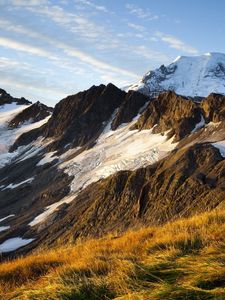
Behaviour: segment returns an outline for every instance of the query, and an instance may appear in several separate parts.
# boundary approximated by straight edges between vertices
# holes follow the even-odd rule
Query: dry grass
[[[215,211],[188,219],[184,219],[156,228],[146,228],[136,231],[130,231],[120,237],[109,236],[96,240],[81,241],[75,245],[71,245],[45,252],[36,253],[29,256],[0,264],[0,299],[36,299],[40,300],[61,299],[69,300],[116,299],[120,300],[169,299],[177,300],[184,299],[225,299],[225,211]]]

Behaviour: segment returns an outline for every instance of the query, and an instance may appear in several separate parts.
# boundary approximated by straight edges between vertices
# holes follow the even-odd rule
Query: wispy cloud
[[[39,84],[50,95],[51,90],[55,96],[54,85],[60,90],[69,94],[73,86],[77,90],[88,88],[90,85],[110,81],[120,86],[130,82],[135,82],[148,69],[156,67],[160,64],[169,62],[173,51],[177,56],[177,51],[169,49],[162,51],[162,42],[177,50],[195,54],[197,50],[184,42],[171,35],[156,31],[165,18],[162,14],[158,15],[145,6],[140,6],[139,1],[128,0],[124,11],[125,4],[121,2],[113,6],[106,0],[29,0],[0,0],[0,48],[1,52],[0,61],[0,66],[2,77],[8,80],[8,85],[12,85],[18,76],[18,84],[17,89],[21,88],[21,96],[26,85],[30,86],[29,92],[37,96]],[[147,22],[161,18],[162,22],[151,22],[151,27]],[[112,6],[116,13],[110,10]]]
[[[133,29],[138,31],[143,32],[145,31],[145,27],[140,25],[128,22],[127,26],[128,24],[128,28],[129,27]]]
[[[4,25],[4,24],[8,24],[11,31],[14,31],[19,33],[24,34],[33,38],[37,38],[46,42],[54,47],[62,50],[67,56],[74,57],[78,59],[89,66],[94,68],[95,71],[104,72],[112,72],[135,78],[139,76],[135,73],[122,68],[116,67],[113,65],[105,62],[101,60],[97,59],[89,54],[74,47],[68,44],[52,38],[45,36],[23,27],[22,26],[18,27],[14,25],[7,21],[3,22],[4,21],[0,22],[0,27]],[[44,57],[56,61],[60,58],[52,52],[43,48],[20,42],[18,42],[8,38],[0,37],[0,46],[16,50],[17,51],[22,51],[27,53]]]
[[[160,40],[166,43],[172,48],[185,52],[191,54],[198,54],[198,50],[195,48],[187,44],[181,40],[176,37],[172,35],[166,34],[161,32],[157,32],[156,35]]]
[[[160,17],[158,15],[153,13],[148,9],[144,9],[133,4],[128,3],[127,5],[126,3],[126,7],[130,14],[134,15],[139,18],[141,19],[152,20],[156,20]]]
[[[46,0],[28,0],[30,1],[24,0],[1,0],[0,3],[2,2],[6,4],[10,4],[9,3],[14,6],[38,6],[43,4],[47,4],[49,2]]]
[[[144,45],[140,45],[132,48],[134,52],[142,57],[143,57],[148,60],[152,60],[161,62],[162,63],[168,63],[169,61],[169,57],[165,54],[159,51],[156,51],[149,48]]]
[[[80,13],[79,10],[71,11],[66,10],[62,7],[58,5],[45,4],[45,5],[34,6],[30,6],[26,7],[26,10],[41,17],[43,17],[49,21],[53,22],[65,30],[66,29],[68,33],[76,34],[76,39],[79,38],[89,43],[94,43],[97,49],[104,49],[109,48],[111,49],[119,45],[119,41],[113,36],[111,31],[105,26],[100,25],[93,21],[86,15]],[[83,0],[78,1],[86,4],[90,2],[89,6],[94,5],[99,11],[100,7],[89,1]]]
[[[60,48],[63,48],[65,53],[70,56],[72,56],[78,58],[82,61],[101,71],[108,72],[106,71],[112,72],[116,72],[114,73],[121,74],[127,76],[134,77],[132,78],[137,78],[138,76],[136,73],[120,68],[114,66],[110,64],[106,63],[91,56],[73,47],[69,47],[63,44],[57,45],[62,47]]]
[[[7,89],[7,91],[18,97],[24,96],[29,99],[35,99],[35,101],[39,100],[44,101],[53,99],[54,96],[56,101],[58,101],[66,96],[66,93],[64,89],[63,91],[63,87],[56,88],[55,86],[49,87],[44,84],[39,80],[38,82],[36,81],[29,80],[29,81],[25,78],[18,77],[18,75],[16,74],[12,74],[9,76],[5,76],[1,79],[1,83],[3,87]],[[13,92],[11,91],[12,85],[13,87]],[[23,93],[20,93],[22,89]],[[53,103],[50,104],[53,105]]]
[[[58,59],[52,53],[46,50],[39,47],[37,47],[24,43],[15,41],[11,39],[3,37],[0,37],[0,46],[18,51],[22,51],[30,54],[39,56],[46,57],[50,59]]]
[[[82,0],[75,0],[75,3],[83,6],[84,7],[88,7],[92,9],[96,10],[100,12],[108,13],[109,12],[107,8],[106,7],[102,5],[98,5],[93,2],[94,1]]]
[[[8,57],[1,56],[0,59],[0,69],[2,70],[6,69],[10,69],[19,68],[21,70],[28,70],[32,68],[33,67],[29,64],[25,62],[7,58]]]

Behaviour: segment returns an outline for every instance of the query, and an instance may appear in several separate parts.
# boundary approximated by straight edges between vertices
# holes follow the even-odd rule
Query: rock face
[[[205,118],[207,122],[207,123],[211,121],[216,123],[225,120],[225,96],[218,94],[213,93],[203,100],[201,104],[201,108],[203,109]]]
[[[124,99],[125,93],[110,83],[108,86],[101,85],[97,87],[95,85],[87,91],[79,93],[73,96],[70,96],[63,100],[55,107],[52,117],[44,129],[44,135],[46,138],[53,137],[57,139],[58,145],[65,145],[72,142],[73,146],[82,146],[91,141],[96,139],[103,127],[104,123],[108,121],[115,109],[120,106]]]
[[[172,63],[167,66],[162,65],[160,68],[151,71],[146,74],[139,83],[130,87],[131,90],[137,90],[149,96],[157,96],[161,92],[170,90],[176,92],[177,94],[194,97],[198,96],[203,97],[207,96],[213,92],[223,94],[225,94],[225,87],[224,83],[225,77],[225,54],[219,53],[208,53],[203,55],[191,57],[185,56],[180,56]]]
[[[178,95],[172,91],[163,92],[157,98],[152,98],[135,91],[124,92],[113,85],[92,86],[89,90],[68,97],[60,101],[55,107],[52,115],[46,123],[21,135],[11,147],[8,163],[0,169],[0,226],[11,226],[8,230],[0,231],[0,245],[9,238],[19,236],[25,239],[35,238],[31,243],[9,254],[3,252],[3,257],[23,254],[37,248],[75,240],[79,237],[98,236],[111,232],[121,232],[129,228],[146,225],[157,225],[182,217],[213,209],[224,205],[225,193],[225,117],[224,113],[225,96],[213,93],[201,101]],[[43,106],[41,110],[36,110],[40,105],[33,104],[12,118],[10,124],[15,127],[31,118],[38,122],[40,111],[45,117],[50,109]],[[11,214],[15,214],[12,218],[1,221],[1,219]],[[0,160],[5,157],[0,154]]]
[[[218,94],[212,93],[201,102],[195,102],[189,98],[182,97],[170,91],[162,93],[155,99],[150,102],[138,120],[132,128],[141,130],[153,128],[153,132],[156,133],[169,131],[168,136],[170,137],[174,136],[174,142],[179,141],[195,130],[196,126],[202,127],[206,124],[212,122],[216,123],[225,120],[225,96]]]
[[[133,127],[133,129],[140,129],[138,130],[149,129],[154,127],[154,133],[170,131],[169,134],[170,137],[174,136],[174,141],[179,141],[192,131],[195,127],[195,125],[201,121],[201,111],[198,105],[192,101],[185,98],[177,95],[173,92],[167,92],[160,94],[158,98],[150,102],[146,109],[139,119],[137,123]]]
[[[105,125],[115,110],[115,109],[119,107],[124,100],[126,93],[122,91],[110,83],[108,86],[101,85],[97,87],[93,86],[88,90],[68,97],[62,100],[56,105],[52,116],[47,124],[43,128],[35,130],[34,132],[25,134],[21,136],[12,148],[13,151],[19,146],[29,143],[40,135],[46,138],[54,138],[54,142],[51,146],[52,150],[58,150],[71,143],[72,147],[84,146],[95,141],[102,131]]]
[[[0,105],[10,104],[14,102],[15,103],[18,105],[27,105],[31,104],[31,102],[22,97],[20,98],[15,98],[13,97],[4,90],[2,89],[0,89]]]
[[[118,128],[121,124],[131,122],[133,118],[137,116],[140,111],[140,110],[146,103],[150,101],[149,97],[143,95],[143,94],[133,91],[129,91],[126,96],[125,99],[119,109],[114,118],[110,127],[114,130]]]
[[[155,165],[133,171],[125,171],[114,174],[108,178],[91,185],[81,192],[73,202],[67,207],[67,212],[63,218],[59,218],[60,224],[56,222],[51,228],[45,228],[50,233],[54,232],[48,242],[53,244],[58,233],[63,241],[70,239],[72,235],[75,239],[79,236],[101,236],[109,232],[121,232],[131,227],[143,225],[158,225],[177,218],[190,216],[205,211],[211,210],[219,205],[224,204],[225,188],[225,161],[221,156],[218,150],[211,146],[207,145],[196,145],[186,149],[177,150],[168,157]],[[66,227],[70,223],[70,228]]]
[[[53,108],[47,106],[39,102],[37,102],[25,109],[20,113],[15,116],[8,124],[9,128],[15,128],[21,125],[26,122],[34,123],[46,118],[48,116],[52,113],[53,109]]]

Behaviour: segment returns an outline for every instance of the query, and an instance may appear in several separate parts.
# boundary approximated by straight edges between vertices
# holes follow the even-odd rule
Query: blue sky
[[[120,0],[0,0],[0,86],[15,96],[23,96],[34,101],[39,100],[50,105],[54,104],[67,95],[86,89],[95,84],[112,82],[120,87],[138,81],[144,73],[163,64],[168,64],[179,55],[198,55],[208,52],[225,52],[225,0]]]

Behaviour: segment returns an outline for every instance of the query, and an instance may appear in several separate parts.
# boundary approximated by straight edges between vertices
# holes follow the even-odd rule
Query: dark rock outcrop
[[[39,121],[45,118],[51,114],[53,110],[53,108],[47,106],[39,102],[37,102],[35,103],[22,111],[22,112],[18,114],[9,122],[8,127],[11,128],[15,128],[21,125],[26,122],[29,122],[34,123]]]
[[[35,128],[33,129],[28,132],[21,134],[16,140],[12,146],[10,146],[9,151],[9,152],[13,152],[14,151],[19,147],[24,145],[28,145],[29,144],[40,137],[42,134],[42,130],[45,125],[42,126],[37,128]]]
[[[140,110],[150,99],[150,98],[138,92],[133,91],[129,91],[126,95],[124,102],[123,102],[118,111],[115,117],[112,122],[111,126],[112,130],[116,130],[121,124],[130,122],[132,121],[134,117],[136,117]]]
[[[97,87],[93,86],[88,90],[66,98],[61,101],[56,105],[52,116],[44,129],[44,138],[54,137],[57,141],[57,145],[64,146],[68,143],[72,142],[73,146],[83,146],[89,142],[96,139],[101,132],[105,124],[113,113],[115,109],[119,107],[123,101],[125,96],[125,93],[110,83],[108,86],[101,85]]]
[[[158,98],[150,102],[145,110],[140,117],[137,123],[133,127],[133,129],[140,129],[138,130],[149,129],[154,126],[153,132],[156,133],[165,132],[169,130],[169,137],[174,136],[174,141],[178,141],[182,139],[194,129],[196,124],[201,121],[201,110],[199,106],[195,103],[187,98],[178,95],[171,91],[160,94]]]
[[[48,149],[55,150],[63,149],[67,144],[71,144],[71,147],[84,146],[89,147],[98,137],[101,133],[105,125],[115,110],[121,105],[125,98],[126,94],[125,92],[119,89],[112,84],[108,84],[107,86],[103,85],[91,87],[89,90],[70,96],[60,101],[55,107],[52,115],[47,124],[36,130],[24,134],[16,141],[11,150],[15,150],[19,146],[29,143],[34,138],[41,135],[46,138],[54,138],[54,141]]]
[[[3,105],[7,104],[16,103],[18,105],[27,105],[31,104],[31,102],[22,97],[20,98],[15,98],[13,97],[4,90],[2,89],[0,89],[0,106]]]

